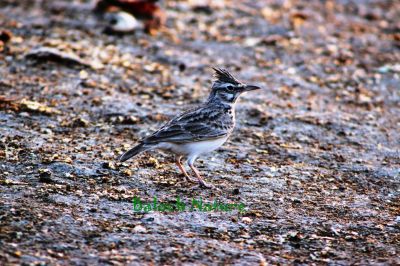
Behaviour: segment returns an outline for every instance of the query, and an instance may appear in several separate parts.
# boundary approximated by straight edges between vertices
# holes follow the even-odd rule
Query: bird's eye
[[[233,86],[229,85],[226,87],[228,90],[233,90]]]

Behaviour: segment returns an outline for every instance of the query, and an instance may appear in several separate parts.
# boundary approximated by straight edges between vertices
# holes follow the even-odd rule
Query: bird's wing
[[[144,139],[142,143],[150,143],[169,142],[182,143],[194,141],[198,141],[219,138],[228,135],[232,130],[234,126],[234,120],[227,114],[225,109],[207,106],[204,106],[184,113],[170,121],[159,130],[150,136]]]

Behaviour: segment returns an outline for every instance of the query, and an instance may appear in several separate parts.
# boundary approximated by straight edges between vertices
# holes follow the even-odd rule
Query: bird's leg
[[[189,160],[188,165],[189,163],[189,166],[193,171],[194,172],[200,186],[208,188],[216,188],[211,184],[209,184],[204,181],[200,175],[199,171],[195,168],[193,162],[194,164],[194,160]]]
[[[184,175],[185,176],[185,180],[188,181],[195,182],[195,180],[190,177],[183,166],[181,162],[181,160],[182,156],[178,156],[180,157],[176,157],[176,163],[179,168]]]

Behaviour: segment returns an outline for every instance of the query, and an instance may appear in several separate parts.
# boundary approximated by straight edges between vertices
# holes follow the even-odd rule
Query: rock
[[[252,223],[252,219],[248,217],[243,217],[241,220],[242,222],[248,224]]]
[[[44,114],[48,115],[55,114],[60,114],[60,111],[57,110],[51,107],[49,107],[45,105],[38,102],[37,102],[24,99],[19,102],[21,111],[22,110],[25,110],[29,112],[35,112]]]
[[[124,12],[114,12],[112,13],[106,13],[105,17],[109,24],[106,29],[107,32],[126,33],[132,32],[139,28],[140,28],[140,24],[131,14]]]
[[[89,125],[89,121],[81,117],[80,117],[73,119],[73,120],[71,124],[72,127],[87,127]]]
[[[141,225],[137,225],[133,228],[133,232],[136,233],[147,233],[147,229],[143,226]]]
[[[51,177],[52,175],[51,171],[48,169],[39,169],[39,182],[46,183],[52,183],[54,182]]]
[[[10,31],[6,30],[0,30],[0,52],[3,52],[5,50],[6,46],[6,44],[10,41],[12,37],[12,33]]]
[[[72,65],[77,65],[87,67],[92,67],[91,64],[84,61],[79,57],[75,54],[71,52],[63,52],[55,48],[45,47],[41,47],[37,48],[34,48],[24,56],[28,59],[35,60],[38,62],[47,62],[49,61],[61,64]]]

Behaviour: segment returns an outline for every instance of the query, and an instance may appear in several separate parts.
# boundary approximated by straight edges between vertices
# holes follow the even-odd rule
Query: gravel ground
[[[167,17],[166,26],[150,36],[140,29],[130,34],[104,34],[104,23],[92,13],[93,3],[81,1],[30,1],[4,0],[0,3],[0,29],[11,31],[12,37],[0,53],[0,264],[118,265],[191,264],[327,264],[335,265],[364,264],[399,265],[400,240],[400,1],[215,1],[209,6],[202,6],[200,1],[165,1],[161,3]],[[195,189],[183,179],[171,157],[162,153],[146,153],[122,164],[115,161],[116,157],[178,113],[203,102],[208,94],[212,79],[211,66],[225,67],[243,81],[264,87],[259,93],[247,93],[237,104],[237,128],[226,144],[217,151],[198,160],[198,165],[206,180],[218,187],[220,191]],[[189,210],[168,212],[152,211],[135,211],[132,202],[135,197],[149,203],[155,196],[158,202],[176,204],[178,196],[188,207],[195,201],[244,204],[244,211]],[[63,52],[64,57],[39,57],[38,49]]]

